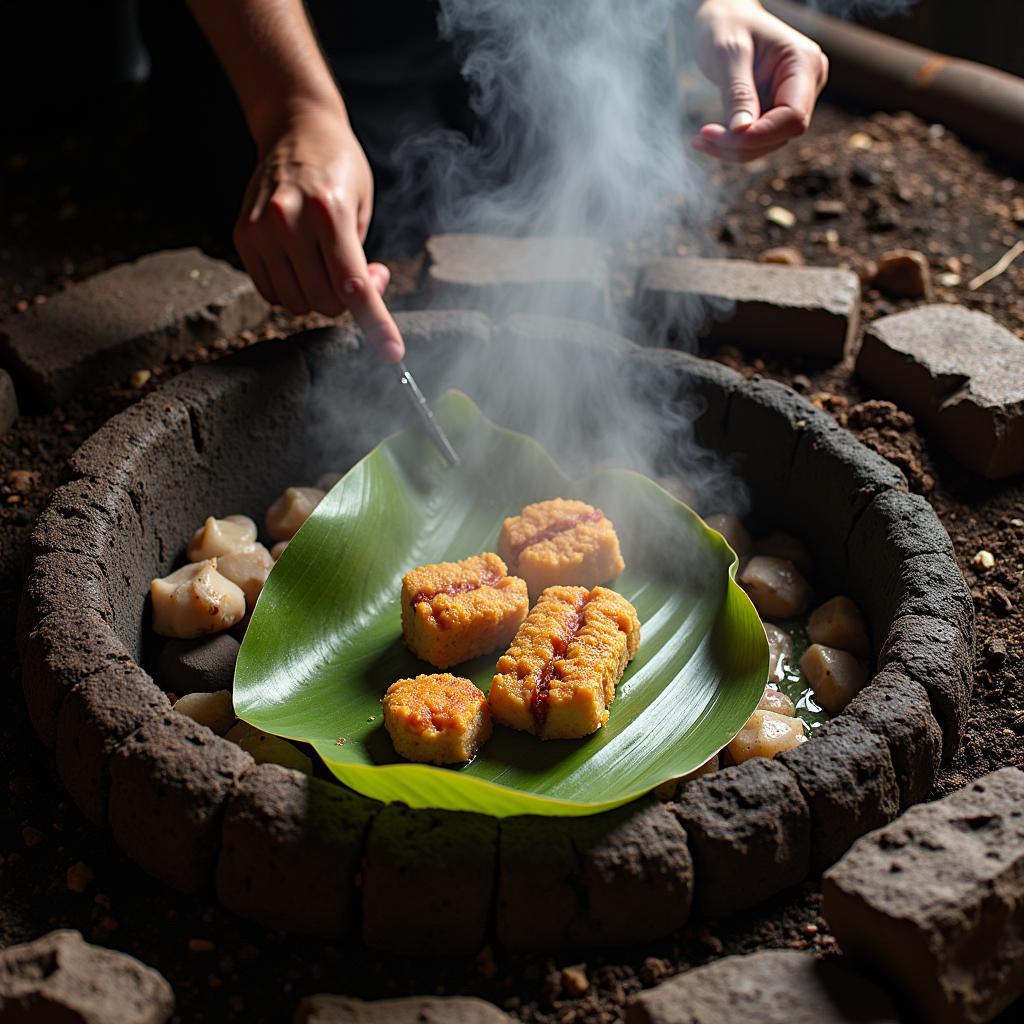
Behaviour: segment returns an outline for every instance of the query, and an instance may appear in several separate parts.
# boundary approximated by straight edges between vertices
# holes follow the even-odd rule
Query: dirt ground
[[[426,992],[481,994],[526,1021],[620,1021],[629,995],[677,972],[726,954],[775,947],[836,951],[820,910],[820,888],[811,881],[748,914],[711,926],[695,926],[648,948],[608,950],[558,958],[518,957],[487,948],[473,961],[407,961],[373,954],[359,947],[283,936],[238,921],[205,897],[184,899],[149,879],[120,853],[105,830],[86,823],[65,795],[48,752],[39,744],[24,714],[13,649],[13,630],[20,583],[20,551],[30,525],[58,478],[65,459],[104,420],[178,369],[256,340],[250,333],[155,370],[149,380],[126,381],[48,415],[24,415],[0,441],[0,608],[5,656],[0,667],[0,767],[7,782],[0,831],[0,946],[26,941],[54,927],[78,927],[88,939],[124,950],[163,972],[175,989],[178,1021],[284,1021],[305,992],[338,991],[369,997]],[[868,264],[885,250],[905,246],[926,252],[938,282],[937,298],[986,310],[1024,338],[1024,258],[1003,276],[972,293],[965,284],[1024,234],[1024,192],[1020,179],[940,129],[909,116],[863,115],[825,107],[810,135],[762,165],[721,175],[731,199],[708,240],[733,257],[756,257],[770,246],[793,245],[811,265],[848,265],[868,276]],[[724,350],[714,356],[746,373],[758,372],[790,383],[908,473],[913,489],[928,496],[949,532],[975,599],[979,637],[975,695],[965,743],[930,795],[939,796],[996,767],[1024,764],[1024,482],[984,483],[957,467],[899,410],[869,393],[847,367]],[[188,243],[224,251],[196,222],[170,218],[140,192],[125,199],[103,182],[131,142],[133,122],[127,114],[103,160],[82,171],[85,140],[34,139],[7,159],[8,192],[0,251],[0,309],[16,312],[103,265],[163,246]],[[562,990],[561,967],[585,963],[590,988],[575,999]],[[865,289],[865,319],[908,306]],[[775,204],[793,211],[798,222],[788,231],[766,220],[765,209]],[[295,323],[279,315],[261,334],[291,331]],[[973,559],[983,548],[995,557],[993,569],[977,568]]]

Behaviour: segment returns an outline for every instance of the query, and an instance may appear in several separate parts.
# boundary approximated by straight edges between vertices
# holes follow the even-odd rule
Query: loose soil
[[[820,887],[811,881],[748,914],[707,926],[695,926],[650,947],[553,958],[512,956],[487,948],[474,960],[404,961],[347,945],[282,936],[238,921],[207,898],[181,898],[147,877],[116,849],[107,830],[86,823],[68,799],[24,712],[12,646],[22,546],[68,455],[107,418],[181,368],[319,320],[275,315],[261,330],[219,342],[45,415],[24,415],[0,441],[0,613],[8,655],[0,669],[0,763],[8,780],[0,832],[0,946],[27,941],[56,926],[79,928],[88,939],[126,951],[162,971],[176,990],[178,1021],[285,1021],[302,994],[330,990],[371,997],[431,992],[480,994],[527,1022],[620,1022],[629,995],[684,969],[729,954],[765,948],[809,948],[826,955],[837,949],[820,912]],[[936,298],[983,309],[1024,337],[1024,261],[974,293],[963,284],[1024,234],[1024,195],[1019,178],[940,129],[908,116],[864,115],[823,107],[812,134],[766,162],[719,175],[731,198],[709,239],[730,256],[753,258],[774,245],[796,247],[811,265],[848,265],[868,276],[870,262],[890,247],[918,248],[941,278]],[[949,532],[975,600],[979,641],[974,701],[964,744],[930,796],[936,798],[1001,765],[1024,765],[1024,482],[983,483],[952,463],[906,413],[874,395],[853,376],[851,367],[721,349],[712,356],[750,375],[757,373],[788,382],[907,473],[913,489],[927,496]],[[156,202],[97,186],[132,146],[132,117],[125,117],[108,145],[85,146],[80,139],[36,139],[8,159],[9,203],[0,257],[0,308],[17,311],[104,265],[163,246],[194,243],[221,254],[225,247],[193,220],[170,217]],[[914,304],[867,289],[864,300],[865,319]],[[396,265],[396,292],[411,291],[419,263]],[[796,214],[795,227],[782,229],[764,215],[775,204]],[[106,153],[98,168],[74,153]],[[990,551],[995,565],[984,570],[975,556]]]

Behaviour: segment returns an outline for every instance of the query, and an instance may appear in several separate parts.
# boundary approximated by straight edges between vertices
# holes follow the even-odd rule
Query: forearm
[[[239,99],[251,133],[259,146],[276,136],[291,119],[312,107],[337,110],[339,116],[347,119],[344,104],[318,45],[301,0],[188,0],[189,7],[225,70]]]

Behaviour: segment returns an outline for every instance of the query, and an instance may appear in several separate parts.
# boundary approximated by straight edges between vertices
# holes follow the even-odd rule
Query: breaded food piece
[[[401,597],[402,627],[406,644],[416,656],[439,668],[446,668],[508,645],[530,608],[525,581],[508,575],[505,563],[494,553],[486,552],[458,562],[447,562],[413,569],[404,576]]]
[[[545,590],[517,633],[508,651],[499,659],[490,692],[491,710],[497,722],[547,738],[579,738],[594,732],[606,722],[619,680],[640,646],[640,624],[634,607],[618,594],[605,588],[553,587]]]
[[[439,764],[470,762],[492,733],[491,711],[486,696],[468,680],[444,672],[398,680],[389,687],[383,699],[384,724],[398,753],[409,760]]]
[[[513,573],[526,580],[531,598],[536,598],[548,587],[563,585],[589,588],[608,582],[620,574],[625,566],[614,526],[601,510],[581,501],[558,498],[525,506],[520,515],[504,519],[498,549]]]

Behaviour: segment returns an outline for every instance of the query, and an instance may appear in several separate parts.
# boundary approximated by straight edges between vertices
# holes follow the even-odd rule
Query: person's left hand
[[[758,0],[703,0],[695,16],[696,60],[701,70],[721,91],[726,124],[705,124],[691,142],[696,150],[725,160],[744,162],[769,154],[808,129],[816,101],[828,78],[828,61],[818,45],[763,9]]]

